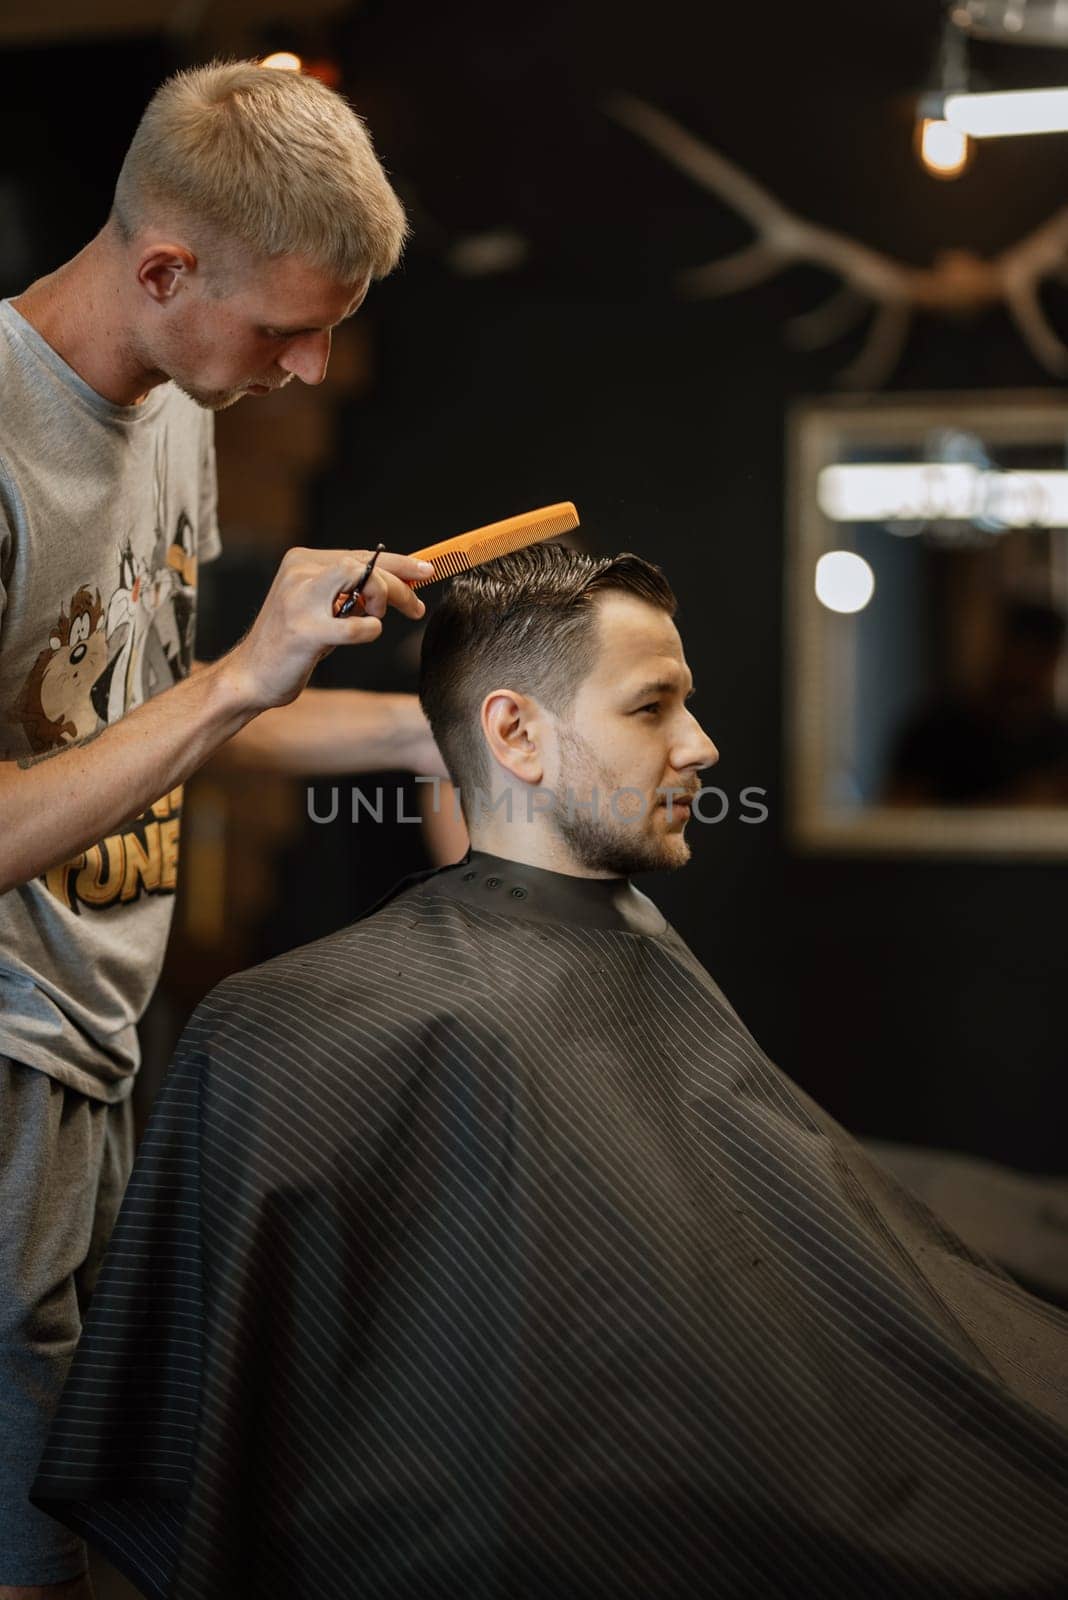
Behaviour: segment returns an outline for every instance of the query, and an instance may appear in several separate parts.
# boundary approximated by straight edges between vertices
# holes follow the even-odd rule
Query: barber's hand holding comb
[[[290,703],[301,693],[318,662],[338,646],[368,643],[378,638],[388,606],[417,621],[426,609],[410,585],[433,574],[430,564],[412,557],[383,551],[328,551],[296,547],[286,552],[256,621],[229,657],[230,672],[240,674],[248,701],[261,710]],[[337,597],[350,594],[363,580],[363,587],[351,615],[335,616]]]

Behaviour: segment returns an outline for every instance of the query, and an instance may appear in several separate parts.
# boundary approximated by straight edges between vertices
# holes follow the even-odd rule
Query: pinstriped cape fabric
[[[876,1600],[918,1596],[1038,1599],[1068,1594],[1068,1318],[1030,1297],[941,1228],[765,1057],[700,964],[654,913],[657,930],[571,885],[561,910],[544,874],[475,856],[470,866],[428,877],[352,928],[221,984],[192,1019],[152,1117],[34,1491],[34,1499],[98,1546],[152,1599],[566,1600],[792,1596]]]

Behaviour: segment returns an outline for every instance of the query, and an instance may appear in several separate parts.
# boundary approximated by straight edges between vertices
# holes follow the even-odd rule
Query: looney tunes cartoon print
[[[33,757],[42,758],[93,737],[138,706],[188,675],[193,663],[197,558],[195,525],[184,506],[167,511],[166,478],[167,444],[163,433],[154,452],[154,507],[146,507],[152,523],[116,542],[112,574],[102,582],[99,563],[59,600],[52,620],[43,624],[39,649],[12,705],[12,721],[20,727]],[[41,875],[46,886],[71,912],[127,904],[145,894],[174,894],[183,790],[179,786],[119,832]]]
[[[116,549],[113,587],[103,593],[87,580],[60,601],[54,621],[47,627],[38,655],[19,692],[14,711],[35,754],[64,747],[99,731],[188,674],[192,665],[196,575],[195,532],[187,511],[179,509],[169,529],[165,522],[165,482],[166,434],[156,448],[154,541],[143,556],[129,536]]]

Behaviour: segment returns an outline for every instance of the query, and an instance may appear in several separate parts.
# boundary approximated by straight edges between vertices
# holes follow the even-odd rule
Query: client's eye
[[[661,710],[660,702],[652,702],[639,708],[638,714],[652,713],[655,714]]]

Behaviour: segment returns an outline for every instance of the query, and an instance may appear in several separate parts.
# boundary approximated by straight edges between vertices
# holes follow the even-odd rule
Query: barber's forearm
[[[439,771],[440,761],[416,695],[352,690],[306,690],[293,703],[263,712],[231,738],[215,757],[214,765],[311,777],[399,769],[431,774]]]
[[[256,712],[243,677],[224,658],[148,701],[94,738],[27,761],[0,762],[0,893],[26,882],[118,830],[188,778],[216,748],[232,737]]]

